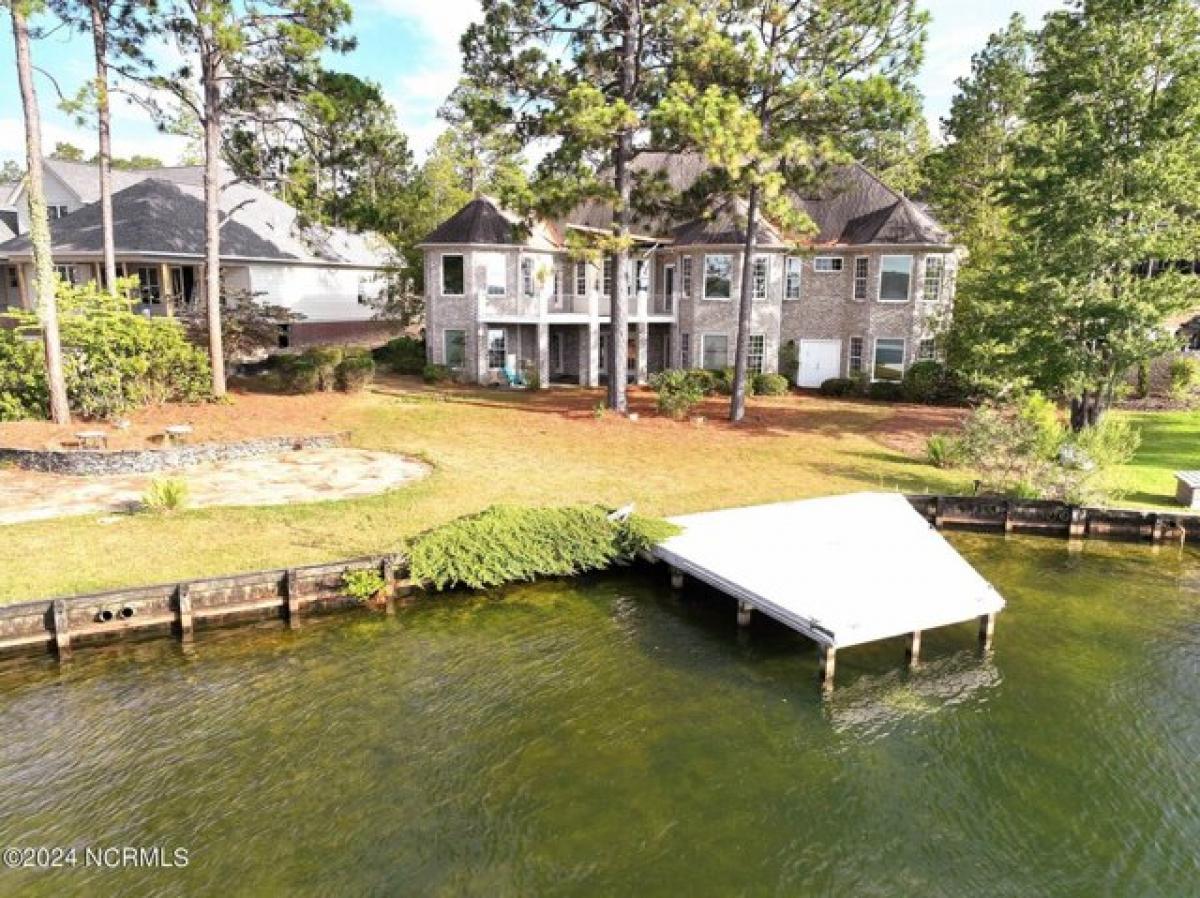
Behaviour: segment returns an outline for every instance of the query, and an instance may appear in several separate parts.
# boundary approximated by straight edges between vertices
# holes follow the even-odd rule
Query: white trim
[[[940,302],[946,291],[947,279],[950,269],[946,259],[951,253],[927,253],[923,256],[921,302]],[[928,282],[928,269],[929,261],[935,258],[939,259],[942,267],[938,280],[938,295],[932,298],[928,296],[926,289]]]
[[[770,255],[762,254],[757,254],[752,257],[751,264],[751,301],[767,301],[770,292],[772,268]],[[766,267],[763,278],[763,291],[761,296],[757,294],[755,289],[756,271],[757,267],[760,262]]]
[[[784,255],[783,286],[783,301],[788,302],[796,302],[801,301],[803,293],[803,287],[804,279],[803,275],[804,261],[803,256],[793,255]],[[798,274],[797,295],[793,296],[788,296],[788,280],[790,275],[789,269],[793,262],[796,264],[796,274]]]
[[[821,274],[827,274],[844,273],[845,269],[844,263],[845,259],[844,255],[821,254],[813,256],[813,267],[814,273]],[[817,264],[820,260],[835,260],[839,263],[837,268],[820,269]]]
[[[911,254],[885,254],[880,256],[879,273],[877,280],[878,291],[876,300],[881,303],[900,304],[910,302],[912,298],[915,263],[915,257]],[[884,299],[882,291],[882,278],[884,274],[885,263],[886,259],[908,259],[909,263],[908,280],[908,287],[905,299]]]
[[[734,255],[730,253],[706,253],[703,257],[702,271],[701,273],[702,283],[701,300],[712,302],[732,302],[734,291]],[[729,260],[729,273],[728,278],[730,295],[726,297],[712,296],[707,295],[707,278],[708,262],[709,258],[725,258]]]
[[[846,339],[845,366],[845,376],[849,378],[862,374],[865,369],[865,359],[866,337],[862,335],[852,335]],[[860,343],[859,364],[860,366],[857,372],[852,370],[851,365],[853,341],[857,339]]]
[[[467,278],[466,255],[462,253],[444,253],[439,255],[438,267],[440,296],[460,298],[467,296]],[[448,258],[458,258],[462,263],[462,292],[457,293],[447,292],[445,282],[445,274],[444,261]]]
[[[865,302],[870,300],[870,257],[865,255],[855,255],[852,264],[852,283],[851,300],[855,302]],[[859,261],[866,261],[866,272],[861,280],[865,287],[864,296],[860,297],[856,296],[859,279],[857,271]]]
[[[765,333],[751,333],[748,337],[746,362],[747,360],[747,373],[751,375],[764,373],[766,368],[766,352],[767,346]],[[753,341],[757,338],[762,340],[762,353],[757,371],[754,370],[751,363],[752,349]]]
[[[711,337],[720,338],[726,340],[725,357],[725,361],[721,368],[722,369],[729,367],[729,344],[730,342],[728,334],[724,332],[710,332],[701,334],[700,355],[699,363],[702,369],[705,364],[707,354],[705,346],[706,340]],[[713,369],[704,369],[707,370],[715,370]]]
[[[899,383],[903,380],[903,376],[907,369],[907,353],[908,341],[906,337],[900,337],[877,336],[873,338],[871,360],[870,380],[872,383],[877,382],[890,382]],[[877,351],[879,340],[884,340],[892,342],[896,341],[900,341],[902,345],[901,372],[901,379],[896,381],[886,381],[875,376],[875,372],[877,365]]]
[[[467,329],[461,328],[443,328],[442,335],[442,364],[460,370],[466,367],[467,355],[467,350],[466,339]],[[450,361],[449,357],[447,337],[450,332],[458,333],[462,335],[462,361],[460,366],[453,366]]]

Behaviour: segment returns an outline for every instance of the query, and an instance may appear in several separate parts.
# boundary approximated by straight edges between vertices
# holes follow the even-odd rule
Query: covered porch
[[[570,384],[594,387],[607,382],[609,345],[613,330],[609,324],[592,321],[585,323],[520,323],[490,322],[480,325],[476,343],[476,370],[480,384],[499,384],[507,382],[503,371],[518,372],[541,387],[557,384]],[[671,323],[631,322],[626,357],[626,376],[630,383],[645,384],[651,375],[669,367],[673,340]]]

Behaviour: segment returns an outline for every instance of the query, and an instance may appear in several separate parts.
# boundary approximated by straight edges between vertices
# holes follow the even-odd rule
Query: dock
[[[978,620],[980,643],[990,648],[997,614],[1005,607],[1004,599],[901,494],[861,493],[721,510],[670,518],[684,531],[655,547],[653,556],[672,567],[672,585],[680,589],[688,575],[738,600],[738,624],[747,626],[756,610],[794,629],[819,644],[821,686],[832,688],[837,650],[894,637],[907,637],[907,657],[914,665],[919,659],[923,631]]]

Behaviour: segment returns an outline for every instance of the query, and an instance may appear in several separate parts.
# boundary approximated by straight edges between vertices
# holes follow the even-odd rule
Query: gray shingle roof
[[[56,176],[74,192],[84,204],[98,202],[100,197],[98,165],[91,163],[66,161],[48,158],[43,160],[45,168]],[[200,187],[203,183],[203,166],[177,166],[146,169],[115,169],[111,171],[113,193],[118,192],[148,179],[160,180]],[[226,169],[223,173],[223,183],[232,177]]]
[[[353,234],[337,228],[300,228],[295,210],[263,191],[247,185],[229,184],[221,191],[221,257],[383,267],[387,262],[383,244],[373,245],[371,236]],[[113,194],[114,228],[118,255],[202,256],[204,243],[204,202],[201,188],[149,177]],[[100,204],[92,203],[50,224],[54,255],[100,255],[103,249]],[[0,245],[0,255],[19,256],[29,253],[29,238],[23,235]]]
[[[532,227],[526,225],[520,217],[503,209],[498,201],[490,197],[483,196],[473,199],[423,239],[422,244],[471,244],[516,245],[547,249],[560,247],[562,242],[555,228],[544,222],[535,223]]]
[[[718,245],[741,244],[745,241],[748,207],[746,202],[738,197],[718,205],[706,215],[674,228],[671,234],[675,246],[696,245]],[[782,247],[787,243],[778,230],[767,221],[759,219],[756,237],[758,245],[764,247]]]
[[[904,244],[949,244],[950,237],[924,209],[888,187],[863,166],[855,164],[833,168],[813,195],[794,194],[793,201],[806,212],[818,228],[816,243],[859,245],[897,243]],[[660,178],[676,193],[687,191],[709,167],[703,157],[693,153],[644,152],[631,165],[636,178]],[[710,215],[694,221],[682,223],[643,218],[634,228],[641,233],[662,235],[674,229],[676,239],[696,244],[703,242],[721,243],[714,237],[731,236],[731,243],[741,242],[744,232],[741,227],[719,228]],[[611,205],[589,200],[573,210],[565,219],[567,224],[608,230],[612,225]],[[778,236],[777,230],[768,226],[768,230]]]

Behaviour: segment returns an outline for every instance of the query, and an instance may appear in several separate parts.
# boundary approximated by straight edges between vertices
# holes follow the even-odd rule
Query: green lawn
[[[395,378],[365,394],[343,398],[328,422],[331,429],[350,429],[354,445],[413,454],[433,464],[434,474],[411,487],[366,499],[264,508],[208,508],[164,516],[131,515],[74,518],[0,528],[0,603],[109,588],[334,559],[401,548],[405,538],[428,527],[499,502],[550,504],[575,502],[636,503],[641,512],[660,515],[866,489],[949,493],[970,489],[970,474],[935,470],[919,457],[928,432],[949,427],[948,412],[808,397],[754,398],[747,423],[735,428],[722,422],[723,402],[710,400],[707,424],[677,423],[654,416],[649,394],[634,394],[640,422],[592,415],[599,392],[554,390],[536,394],[478,390],[441,396]],[[1200,413],[1133,415],[1145,437],[1137,460],[1118,476],[1129,504],[1171,506],[1174,469],[1200,466],[1192,451],[1200,434]],[[240,410],[253,415],[254,396],[233,396]]]
[[[1120,412],[1140,429],[1142,440],[1141,446],[1134,460],[1118,472],[1114,478],[1115,485],[1123,492],[1120,504],[1174,508],[1179,509],[1174,503],[1175,486],[1174,471],[1200,468],[1200,411],[1179,412]]]
[[[428,527],[499,502],[539,504],[602,502],[616,506],[632,501],[646,514],[667,514],[865,489],[914,491],[962,489],[969,480],[962,475],[939,471],[890,445],[918,452],[928,430],[945,422],[944,412],[803,397],[754,398],[747,423],[734,429],[721,420],[725,403],[713,399],[705,409],[710,421],[702,425],[658,419],[645,392],[634,395],[640,422],[592,415],[599,392],[556,390],[535,394],[484,390],[456,393],[444,402],[410,382],[394,379],[368,393],[344,398],[328,422],[331,429],[350,429],[354,445],[413,454],[433,464],[434,474],[413,486],[371,498],[281,507],[196,509],[169,516],[132,515],[72,518],[0,528],[0,603],[121,586],[320,561],[397,549],[405,538]],[[254,396],[234,396],[239,409],[253,415]]]

